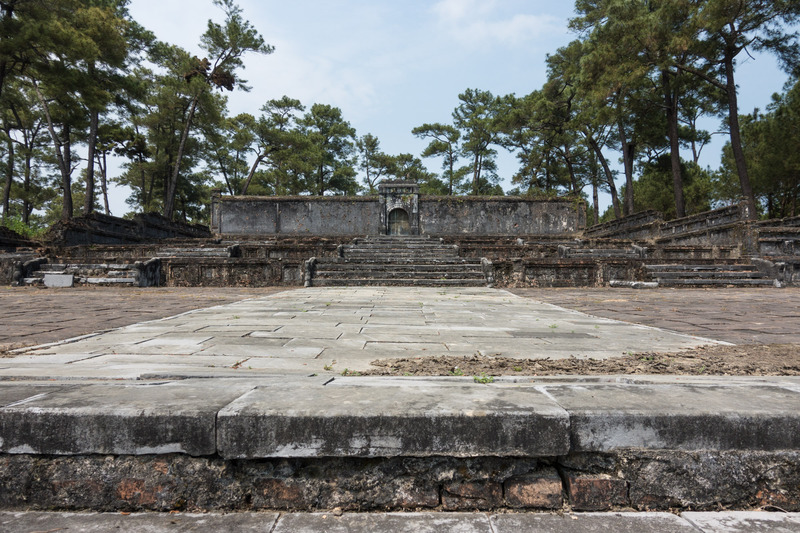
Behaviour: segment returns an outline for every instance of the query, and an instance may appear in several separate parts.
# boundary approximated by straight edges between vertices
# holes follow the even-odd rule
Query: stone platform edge
[[[256,381],[241,379],[197,379],[102,383],[40,382],[34,383],[0,382],[0,509],[165,511],[174,510],[414,510],[568,509],[586,511],[617,509],[658,510],[778,509],[800,511],[800,383],[790,378],[674,381],[681,378],[584,378],[572,382],[503,380],[484,385],[465,378],[339,378],[313,377],[292,381],[265,377]]]

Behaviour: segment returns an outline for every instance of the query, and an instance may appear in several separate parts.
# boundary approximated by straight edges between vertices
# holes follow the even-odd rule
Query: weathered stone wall
[[[13,252],[19,247],[32,247],[38,244],[29,240],[10,229],[0,225],[0,252],[3,251]]]
[[[378,235],[382,233],[381,218],[381,205],[377,197],[215,197],[212,201],[212,230],[222,235],[311,235],[330,236],[353,235]],[[585,204],[569,200],[540,201],[506,197],[423,197],[419,199],[420,221],[420,233],[430,235],[562,235],[575,233],[585,228]]]
[[[515,458],[478,457],[466,459],[439,457],[417,458],[350,458],[227,460],[216,457],[190,457],[185,455],[115,456],[94,455],[68,456],[0,455],[0,510],[125,511],[256,511],[265,510],[318,511],[339,508],[345,511],[398,511],[422,509],[446,511],[509,510],[551,510],[596,511],[617,509],[656,510],[747,510],[771,505],[786,511],[800,511],[800,455],[793,451],[759,452],[631,450],[614,453],[587,453],[548,458],[525,457]]]
[[[579,201],[563,200],[540,201],[513,197],[420,197],[420,226],[422,234],[434,235],[560,235],[576,233],[585,227],[585,205]]]
[[[137,214],[130,220],[97,213],[58,222],[51,227],[44,240],[50,244],[65,246],[108,244],[131,244],[156,241],[163,239],[179,237],[186,238],[196,238],[209,237],[210,233],[207,227],[170,221],[157,214]]]
[[[212,230],[224,235],[347,235],[380,234],[379,202],[377,198],[365,197],[221,197],[214,209],[216,216],[212,223]]]
[[[648,210],[615,220],[600,224],[593,225],[585,230],[584,235],[588,237],[600,237],[639,238],[646,238],[652,235],[653,228],[658,228],[663,221],[663,214],[653,210]]]

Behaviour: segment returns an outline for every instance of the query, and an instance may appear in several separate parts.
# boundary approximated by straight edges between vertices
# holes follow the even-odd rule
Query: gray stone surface
[[[5,360],[0,376],[94,377],[138,377],[136,363],[159,357],[159,373],[169,366],[196,375],[204,371],[213,377],[220,368],[247,360],[242,366],[292,374],[322,373],[337,374],[346,369],[360,371],[368,369],[371,361],[379,358],[481,354],[523,358],[534,357],[584,357],[605,358],[643,349],[669,351],[715,342],[709,340],[591,316],[495,290],[480,288],[375,288],[314,288],[294,290],[117,329],[69,343],[29,350],[33,358]],[[75,357],[68,361],[62,359],[66,353]],[[209,357],[221,357],[215,364]]]
[[[110,531],[126,531],[142,533],[183,532],[209,533],[232,532],[249,532],[270,533],[278,518],[278,514],[274,513],[190,514],[169,514],[161,513],[124,515],[117,513],[56,513],[34,512],[0,512],[0,531],[33,533],[56,532],[64,531],[86,533],[106,533]]]
[[[682,384],[632,385],[587,384],[550,386],[543,387],[557,403],[569,412],[573,451],[608,451],[621,448],[673,449],[678,450],[717,450],[740,449],[763,450],[794,449],[800,447],[800,394],[787,388],[765,385],[738,386]]]
[[[279,520],[273,533],[380,533],[399,532],[432,533],[491,533],[488,516],[482,514],[445,513],[363,514],[347,514],[337,517],[330,513],[304,514],[284,514]]]
[[[63,288],[72,287],[74,283],[74,276],[71,274],[51,274],[49,273],[44,275],[44,285],[49,288]]]
[[[494,533],[516,533],[529,531],[539,533],[698,533],[691,524],[674,515],[667,513],[572,513],[563,515],[545,514],[518,514],[496,515],[491,518]]]
[[[693,524],[704,532],[713,533],[800,533],[800,515],[793,513],[739,512],[725,512],[721,513],[703,512],[687,512],[680,515],[685,519]]]
[[[312,388],[287,386],[257,388],[220,411],[218,418],[218,451],[225,458],[349,456],[372,457],[415,456],[555,456],[569,451],[569,422],[565,412],[542,393],[532,388],[520,389],[482,386],[473,382],[466,383],[383,380],[374,387],[355,378],[343,385]]]
[[[684,513],[679,517],[668,513],[582,513],[558,514],[528,513],[489,516],[483,513],[346,513],[338,517],[333,513],[295,513],[279,515],[275,513],[188,514],[144,513],[126,515],[109,513],[4,512],[0,512],[0,530],[11,532],[42,532],[71,531],[83,533],[97,533],[117,530],[150,533],[189,531],[201,533],[216,533],[222,531],[277,533],[392,533],[401,532],[428,533],[515,533],[523,532],[552,533],[796,533],[800,530],[800,515],[756,512]]]
[[[221,408],[251,388],[246,382],[210,381],[205,380],[194,382],[127,384],[104,384],[77,386],[62,391],[40,394],[29,399],[0,409],[0,452],[14,454],[35,454],[66,455],[95,453],[144,455],[151,454],[180,453],[197,456],[215,454],[216,415]]]

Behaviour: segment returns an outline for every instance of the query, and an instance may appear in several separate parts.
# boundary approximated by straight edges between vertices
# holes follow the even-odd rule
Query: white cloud
[[[519,12],[511,13],[509,7],[514,2],[502,4],[496,0],[441,0],[432,8],[438,19],[438,24],[453,39],[463,45],[475,47],[483,47],[498,44],[509,46],[516,46],[527,42],[547,39],[552,36],[565,34],[565,21],[551,15],[544,15]]]

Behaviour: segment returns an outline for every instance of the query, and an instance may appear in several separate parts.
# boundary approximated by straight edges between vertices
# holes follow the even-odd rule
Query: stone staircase
[[[646,270],[653,281],[661,287],[782,287],[781,283],[777,279],[769,277],[759,270],[756,265],[738,264],[705,264],[701,265],[681,264],[665,264],[661,265],[645,265]]]
[[[39,259],[29,265],[22,283],[26,285],[38,285],[52,287],[70,287],[75,284],[90,285],[125,286],[145,287],[158,285],[160,274],[160,259],[154,259],[129,263],[49,263],[45,260]]]
[[[160,247],[157,251],[157,256],[164,258],[237,258],[241,257],[240,247],[236,244],[232,245],[205,245],[201,246],[193,245],[176,245]]]
[[[422,236],[382,236],[355,239],[352,244],[343,245],[338,248],[339,258],[311,260],[306,263],[306,286],[485,286],[494,282],[484,274],[484,262],[477,259],[466,259],[458,256],[458,246],[445,244],[438,240]]]

